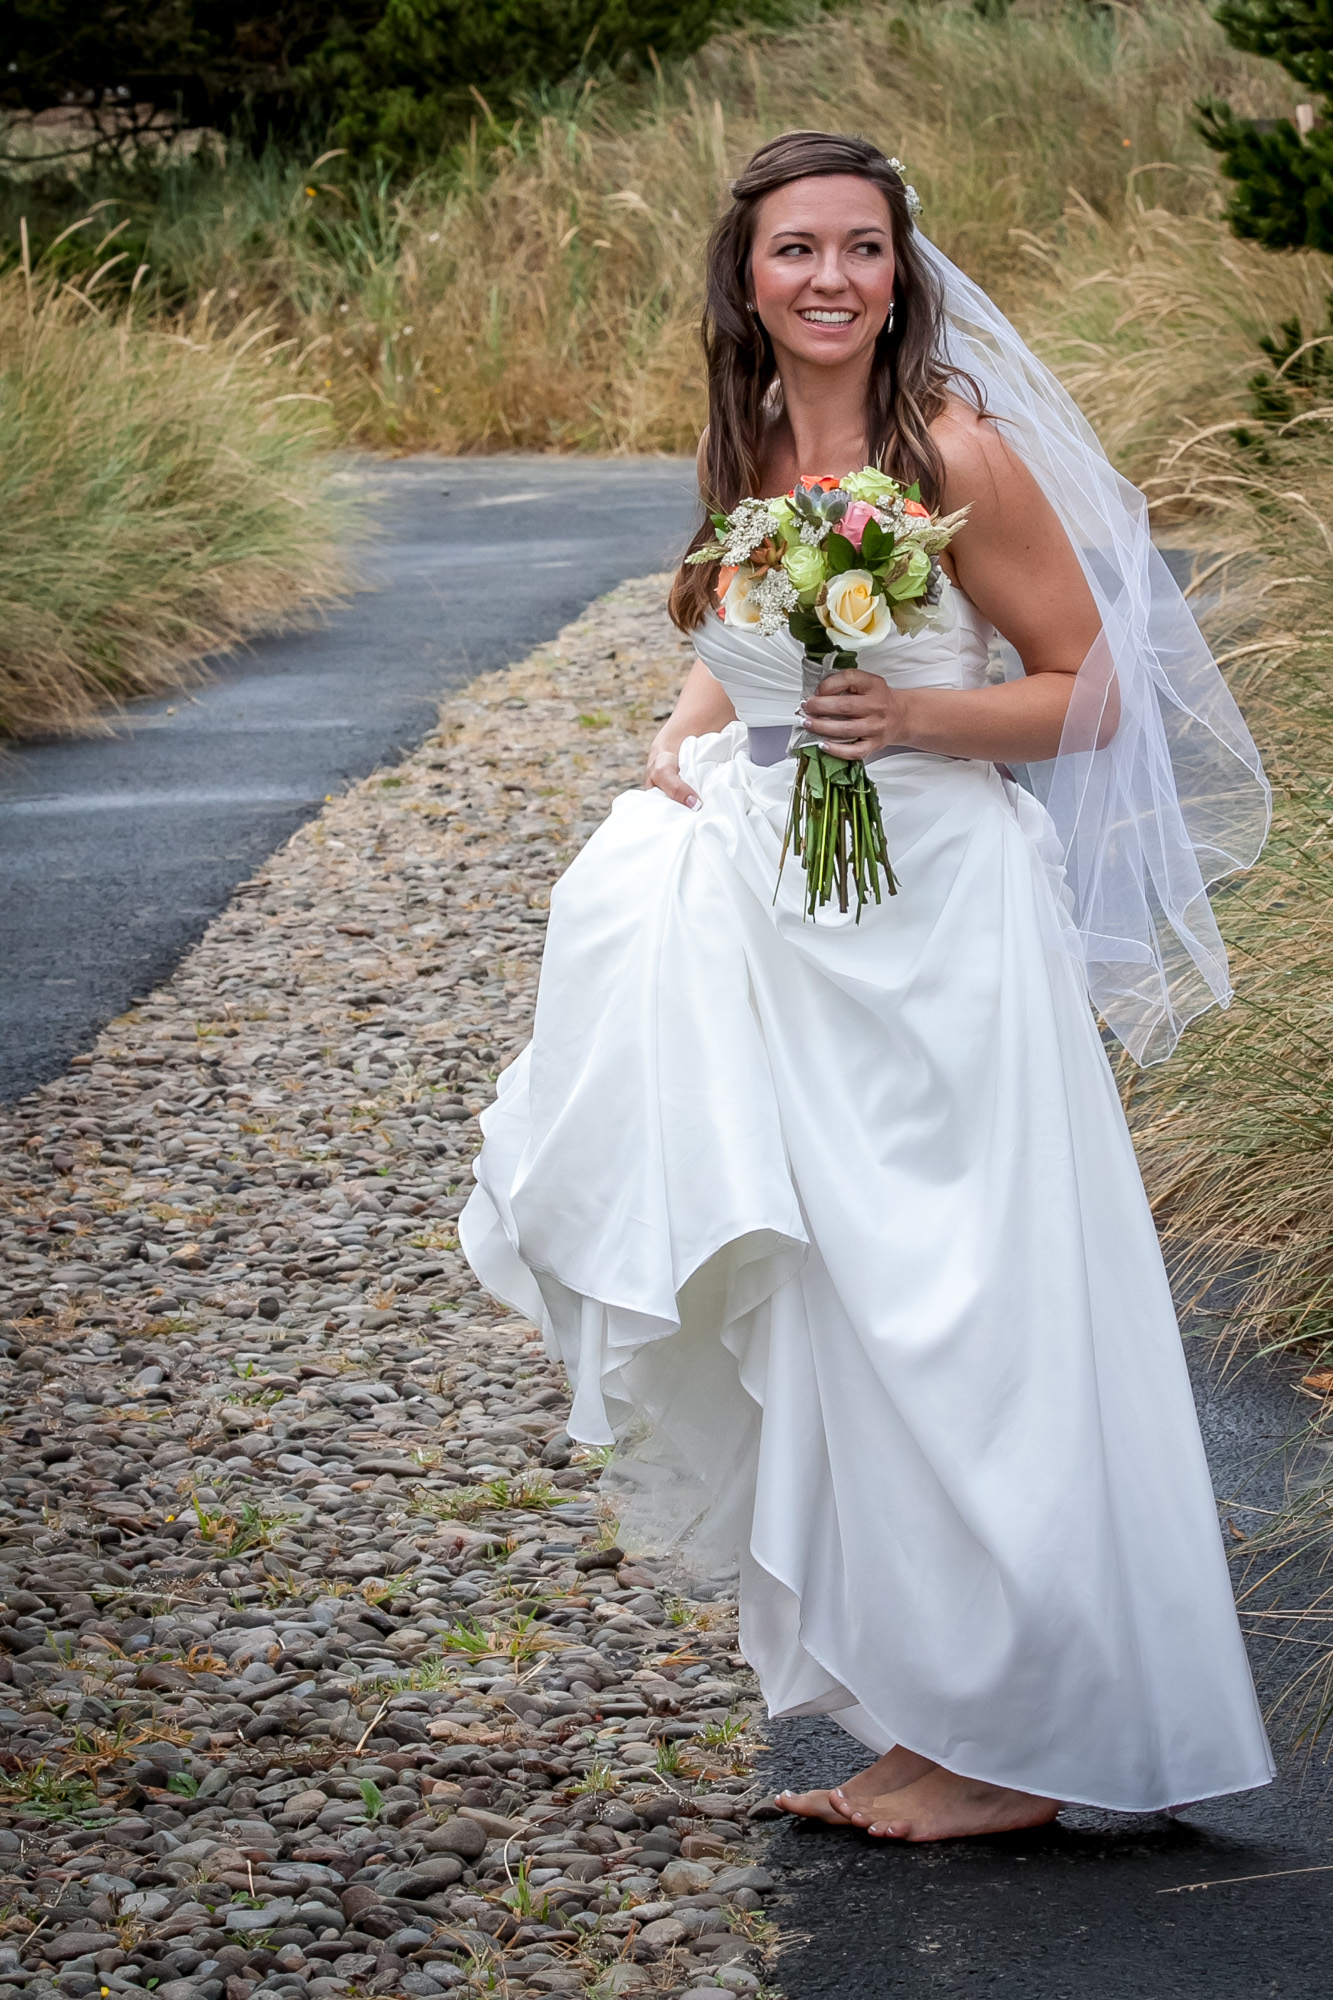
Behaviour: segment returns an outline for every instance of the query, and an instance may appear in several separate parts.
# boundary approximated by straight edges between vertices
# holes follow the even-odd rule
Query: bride
[[[671,602],[699,657],[649,755],[646,791],[624,796],[555,889],[532,1043],[501,1079],[460,1234],[479,1280],[535,1320],[571,1375],[574,1437],[618,1448],[610,1470],[630,1533],[705,1572],[739,1574],[741,1644],[774,1715],[831,1715],[876,1759],[834,1790],[780,1795],[788,1811],[917,1842],[1044,1824],[1066,1803],[1150,1811],[1267,1783],[1273,1770],[1241,1640],[1169,1289],[1094,1009],[1140,1062],[1165,1056],[1188,1018],[1230,991],[1205,884],[1254,858],[1266,829],[1267,791],[1252,743],[1147,532],[1141,499],[1114,474],[1076,410],[990,302],[921,236],[899,166],[861,140],[797,131],[760,149],[709,244],[705,325],[710,405],[698,466],[710,509],[873,463],[967,521],[952,543],[942,618],[825,680],[800,714],[801,648],[719,614],[715,570],[683,566]],[[872,766],[900,893],[864,913],[803,919],[800,863],[778,870],[798,718],[832,751]]]

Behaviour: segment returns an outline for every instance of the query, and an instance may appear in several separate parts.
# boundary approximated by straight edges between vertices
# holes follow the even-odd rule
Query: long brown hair
[[[689,548],[703,546],[712,536],[708,513],[729,510],[758,483],[766,409],[778,370],[769,334],[747,306],[752,245],[759,202],[772,191],[804,178],[852,174],[876,186],[888,203],[895,260],[894,311],[876,341],[867,391],[866,430],[870,459],[907,486],[917,482],[928,506],[939,503],[944,465],[928,428],[945,408],[951,386],[961,386],[982,409],[981,390],[943,359],[943,300],[938,280],[919,252],[902,175],[877,148],[860,138],[815,131],[792,131],[759,148],[732,187],[733,202],[712,231],[707,248],[705,300],[701,333],[708,375],[708,416],[702,485],[705,514]],[[673,622],[687,632],[700,624],[712,605],[716,565],[681,565],[668,603]]]

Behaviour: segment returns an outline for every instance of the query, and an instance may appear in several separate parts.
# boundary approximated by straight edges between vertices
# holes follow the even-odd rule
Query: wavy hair
[[[701,488],[706,512],[686,553],[703,546],[712,536],[709,513],[730,510],[757,486],[764,428],[779,374],[769,334],[747,306],[751,253],[759,203],[772,191],[806,178],[853,174],[877,188],[888,203],[895,260],[893,323],[881,329],[874,348],[867,391],[866,428],[869,458],[907,486],[917,482],[928,505],[939,503],[944,467],[929,427],[944,410],[951,389],[962,389],[983,413],[985,401],[977,384],[943,359],[943,299],[937,279],[919,253],[902,175],[874,145],[857,137],[803,130],[784,133],[757,150],[731,188],[733,202],[714,227],[707,246],[705,296],[701,336],[707,367],[708,417]],[[685,632],[698,627],[712,605],[717,565],[681,563],[669,598],[670,617]]]

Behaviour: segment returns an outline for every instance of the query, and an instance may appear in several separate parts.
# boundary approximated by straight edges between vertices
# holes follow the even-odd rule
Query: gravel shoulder
[[[422,748],[331,803],[263,866],[149,1002],[111,1023],[91,1053],[0,1117],[0,1685],[0,2000],[154,1993],[157,2000],[378,1995],[757,1992],[769,1977],[776,1883],[760,1852],[769,1806],[754,1771],[762,1709],[737,1647],[734,1604],[685,1598],[661,1568],[616,1545],[594,1455],[581,1457],[563,1429],[567,1390],[530,1326],[479,1292],[453,1233],[493,1078],[527,1040],[550,885],[620,791],[637,780],[645,741],[689,664],[652,577],[616,590],[530,658],[449,698]]]

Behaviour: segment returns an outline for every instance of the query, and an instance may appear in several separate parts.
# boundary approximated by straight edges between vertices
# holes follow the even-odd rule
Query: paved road
[[[357,563],[370,589],[333,612],[320,629],[269,640],[217,664],[214,680],[184,696],[134,703],[113,737],[34,743],[0,761],[0,1102],[12,1099],[59,1072],[107,1021],[164,977],[241,882],[326,798],[416,743],[431,725],[443,689],[521,657],[620,580],[672,564],[694,520],[694,468],[681,460],[608,461],[508,457],[495,459],[374,462],[347,474],[367,496],[374,534]]]

